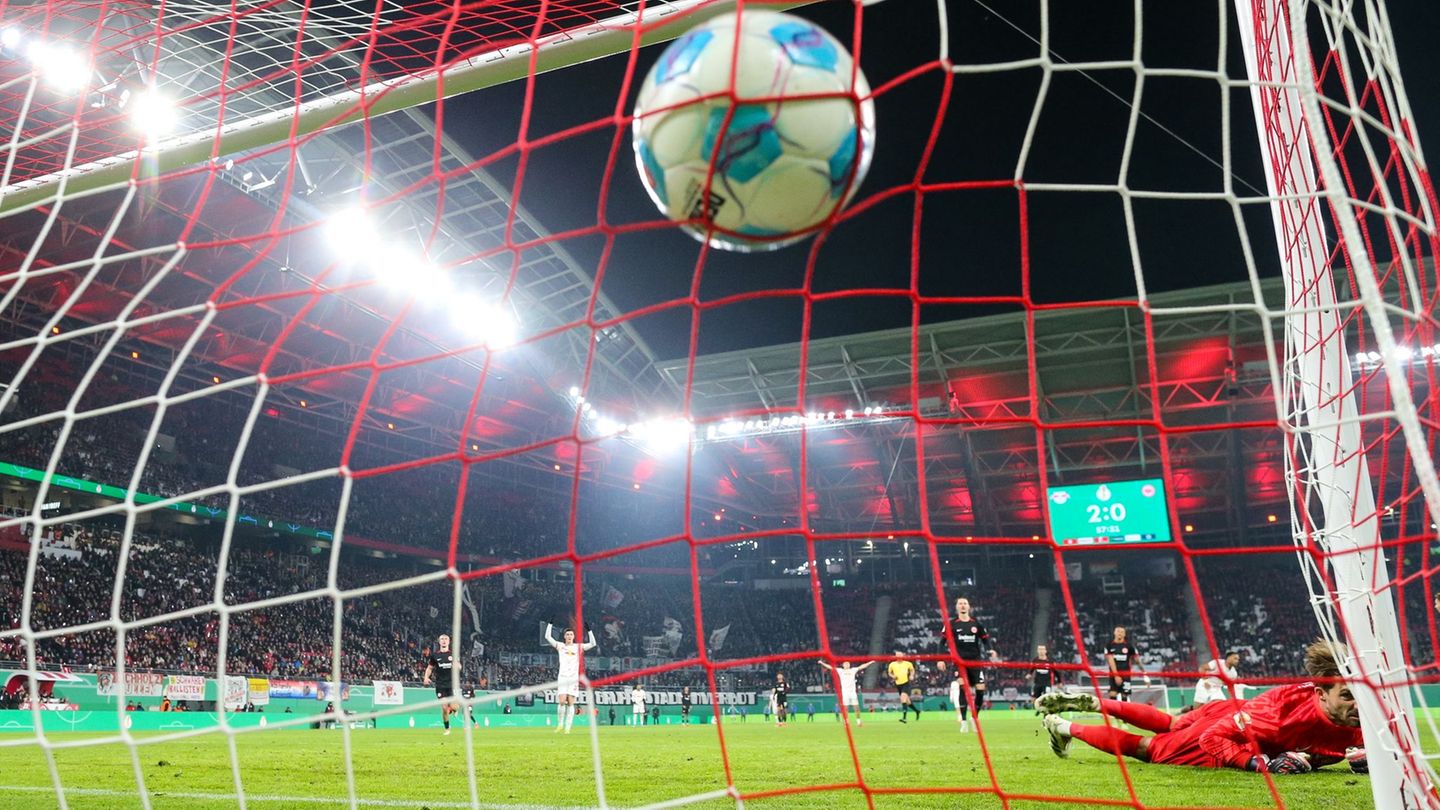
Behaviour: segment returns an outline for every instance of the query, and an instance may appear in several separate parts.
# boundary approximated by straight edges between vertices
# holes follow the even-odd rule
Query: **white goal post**
[[[1346,671],[1360,709],[1376,807],[1440,807],[1435,792],[1435,772],[1421,749],[1397,615],[1362,431],[1365,419],[1357,402],[1346,343],[1347,306],[1338,301],[1331,265],[1338,253],[1333,239],[1343,243],[1372,337],[1380,353],[1408,453],[1433,520],[1440,503],[1433,462],[1420,428],[1377,275],[1376,257],[1370,256],[1356,220],[1362,203],[1349,197],[1321,105],[1336,104],[1344,116],[1360,118],[1363,105],[1354,87],[1381,73],[1387,106],[1406,121],[1410,111],[1398,75],[1388,75],[1394,48],[1382,3],[1345,4],[1344,10],[1305,0],[1235,0],[1253,108],[1265,168],[1274,230],[1287,290],[1284,331],[1282,422],[1292,433],[1292,451],[1285,454],[1291,495],[1293,536],[1323,634],[1331,640],[1346,643],[1352,652]],[[1347,98],[1322,98],[1312,60],[1311,12],[1324,18],[1328,43],[1344,57]],[[1350,63],[1344,42],[1353,35],[1371,47]],[[1419,154],[1419,145],[1392,131],[1390,140]],[[1328,236],[1323,225],[1326,210],[1340,232]],[[1372,172],[1384,176],[1363,137]],[[1399,229],[1391,213],[1386,226]],[[1403,249],[1395,261],[1407,262]]]

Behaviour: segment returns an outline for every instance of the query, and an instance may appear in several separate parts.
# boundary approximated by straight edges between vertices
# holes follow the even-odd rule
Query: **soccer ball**
[[[868,170],[874,143],[874,107],[869,86],[844,47],[833,36],[802,18],[771,11],[750,10],[719,16],[687,32],[668,46],[643,82],[634,111],[633,143],[638,169],[649,194],[663,214],[712,247],[741,251],[773,250],[802,240],[851,198]]]

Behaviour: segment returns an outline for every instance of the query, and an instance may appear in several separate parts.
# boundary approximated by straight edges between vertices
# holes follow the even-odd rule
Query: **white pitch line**
[[[355,806],[393,808],[468,808],[472,810],[591,810],[582,806],[559,806],[535,804],[511,804],[379,799],[358,799],[354,801]],[[351,802],[346,798],[247,794],[245,798],[246,802],[266,803],[351,806]],[[184,792],[156,790],[148,793],[153,799],[216,800],[237,801],[240,795],[233,793]],[[91,788],[65,788],[64,793],[68,796],[123,797],[139,798],[138,792]],[[55,794],[53,787],[0,785],[0,791],[26,793]]]

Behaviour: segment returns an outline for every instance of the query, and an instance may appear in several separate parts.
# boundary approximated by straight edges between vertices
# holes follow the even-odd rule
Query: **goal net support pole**
[[[1293,447],[1286,455],[1294,540],[1313,595],[1312,603],[1325,638],[1349,644],[1351,655],[1343,673],[1351,683],[1360,713],[1376,807],[1435,808],[1434,775],[1420,750],[1404,653],[1362,433],[1362,424],[1345,339],[1346,320],[1339,305],[1329,261],[1333,254],[1322,224],[1327,204],[1347,253],[1377,345],[1387,360],[1391,389],[1403,388],[1395,410],[1415,414],[1384,310],[1372,257],[1365,252],[1321,114],[1305,25],[1306,0],[1235,0],[1285,289],[1285,363],[1277,399]],[[1420,475],[1435,475],[1423,442],[1417,448],[1407,430],[1410,458]],[[1318,566],[1323,558],[1330,578]]]

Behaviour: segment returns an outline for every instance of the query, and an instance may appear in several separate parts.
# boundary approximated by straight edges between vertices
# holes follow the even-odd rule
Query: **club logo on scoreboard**
[[[1147,498],[1154,497],[1156,490],[1155,486],[1151,484],[1146,484],[1141,487],[1141,494]]]
[[[1103,502],[1108,502],[1112,496],[1109,486],[1101,484],[1096,491],[1096,495],[1097,499]]]
[[[1063,505],[1070,500],[1070,496],[1068,492],[1061,490],[1059,491],[1052,492],[1051,497],[1052,502],[1058,505]]]

